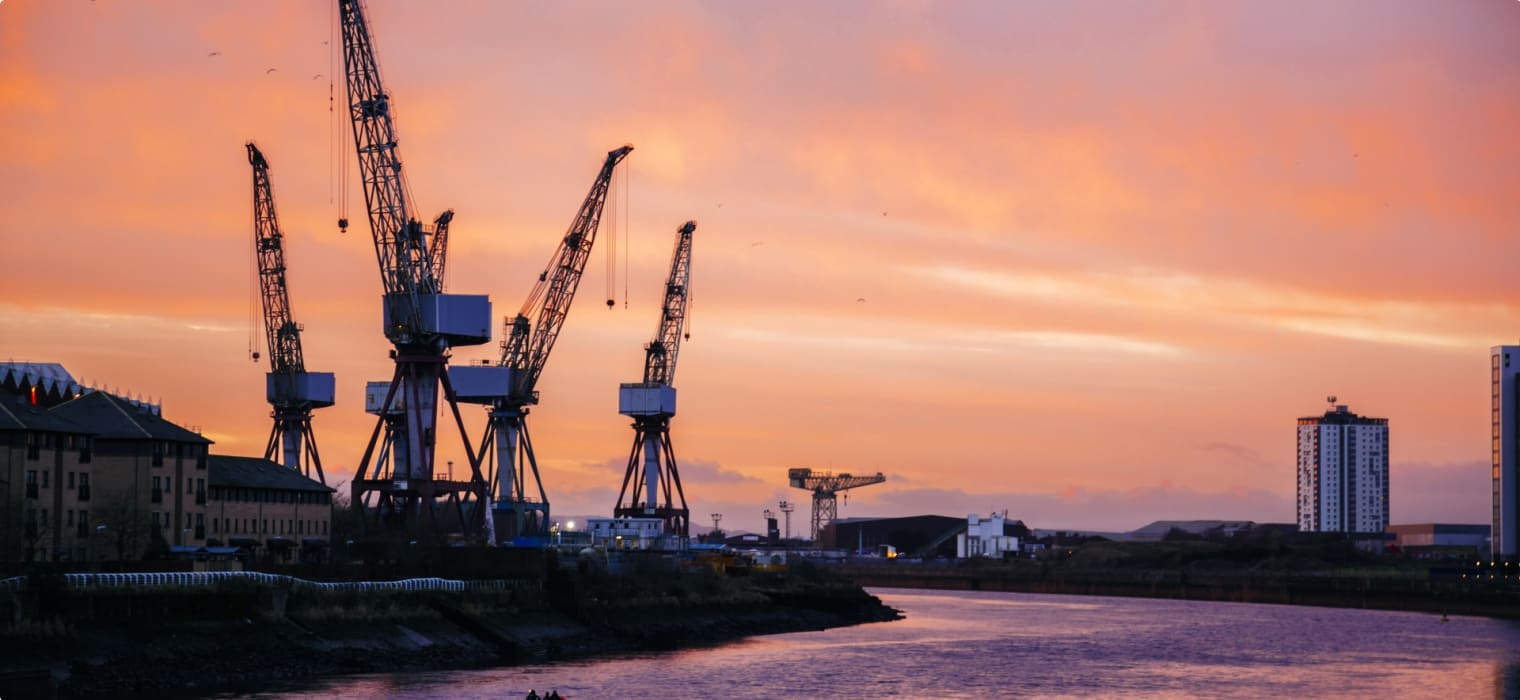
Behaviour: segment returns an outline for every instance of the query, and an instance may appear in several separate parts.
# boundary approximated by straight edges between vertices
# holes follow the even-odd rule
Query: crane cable
[[[248,281],[248,327],[247,352],[251,361],[258,363],[258,333],[255,306],[260,302],[255,298],[259,295],[258,286],[258,263],[257,259],[258,237],[257,206],[257,191],[253,191],[253,205],[250,210],[250,227],[254,244],[249,248]]]
[[[336,178],[334,174],[337,148],[335,133],[337,128],[335,116],[335,99],[334,88],[335,80],[333,70],[335,62],[334,31],[336,8],[333,13],[329,13],[329,39],[326,43],[329,47],[329,72],[327,76],[329,80],[329,124],[328,128],[329,146],[329,204],[334,204],[334,191]]]
[[[623,209],[624,257],[624,269],[623,273],[624,289],[624,309],[628,308],[628,299],[629,295],[628,288],[629,280],[628,267],[629,263],[628,259],[631,246],[630,227],[629,222],[631,215],[631,208],[629,204],[629,200],[631,189],[629,182],[631,166],[625,164],[622,170],[624,204]]]
[[[604,217],[598,224],[606,230],[608,239],[604,247],[606,253],[604,271],[605,269],[606,305],[609,311],[615,307],[617,260],[617,239],[619,216],[619,200],[620,189],[618,180],[615,173],[609,184],[609,191],[606,204],[609,209]]]
[[[335,4],[334,15],[330,16],[329,60],[330,68],[330,120],[333,130],[337,135],[336,140],[331,140],[333,154],[337,154],[348,142],[341,130],[341,126],[336,120],[334,110],[334,93],[332,84],[335,78],[332,74],[335,69],[335,55],[338,50],[339,41],[336,26],[336,16],[341,11]],[[346,233],[348,223],[350,190],[349,185],[349,161],[344,157],[329,155],[338,163],[337,167],[339,187],[339,221],[340,233]]]

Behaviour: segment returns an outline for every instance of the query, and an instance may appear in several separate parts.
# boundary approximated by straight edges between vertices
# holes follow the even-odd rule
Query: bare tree
[[[105,495],[95,510],[96,531],[93,535],[103,542],[103,546],[114,545],[117,560],[122,560],[137,556],[143,545],[154,532],[148,520],[148,515],[128,489],[122,489]]]
[[[38,554],[48,550],[52,537],[53,531],[48,514],[45,510],[40,511],[36,508],[29,508],[26,512],[22,533],[22,538],[24,549],[23,560],[29,563],[38,560]]]

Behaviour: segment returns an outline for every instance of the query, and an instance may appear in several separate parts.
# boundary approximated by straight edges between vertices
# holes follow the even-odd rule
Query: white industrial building
[[[591,544],[611,549],[676,551],[682,549],[682,537],[664,533],[664,521],[660,518],[613,517],[615,518],[588,518],[587,523],[587,532],[590,537]]]
[[[1004,535],[1006,517],[1005,513],[994,513],[984,520],[976,514],[967,515],[967,532],[957,535],[957,558],[977,557],[1002,558],[1007,554],[1017,555],[1019,551],[1019,537]]]
[[[1344,532],[1381,533],[1387,528],[1389,520],[1389,463],[1387,419],[1357,416],[1344,405],[1335,405],[1331,396],[1332,408],[1322,416],[1298,418],[1297,449],[1297,512],[1299,529],[1304,532]]]

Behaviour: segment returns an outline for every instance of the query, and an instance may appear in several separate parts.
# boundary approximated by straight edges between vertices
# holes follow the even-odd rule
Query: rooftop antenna
[[[1336,403],[1338,397],[1334,395],[1328,395],[1326,398],[1327,402],[1333,407]]]

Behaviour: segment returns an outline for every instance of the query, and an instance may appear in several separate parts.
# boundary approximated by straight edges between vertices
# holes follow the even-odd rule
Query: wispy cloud
[[[839,333],[795,330],[781,331],[749,327],[733,328],[729,336],[738,341],[853,350],[866,350],[900,353],[964,353],[981,354],[1007,352],[1016,349],[1041,349],[1118,352],[1157,357],[1175,357],[1184,354],[1183,348],[1165,342],[1117,335],[1059,330],[1006,330],[956,327],[939,328],[926,324],[911,325],[903,324],[896,327],[903,334]]]
[[[1139,314],[1172,317],[1184,315],[1220,326],[1245,325],[1412,348],[1466,351],[1490,342],[1484,335],[1459,325],[1467,318],[1488,318],[1495,311],[1491,305],[1430,303],[1334,295],[1231,278],[1213,278],[1177,272],[1140,268],[1119,272],[1002,270],[946,264],[904,266],[909,274],[978,293],[1051,305],[1120,308]]]

